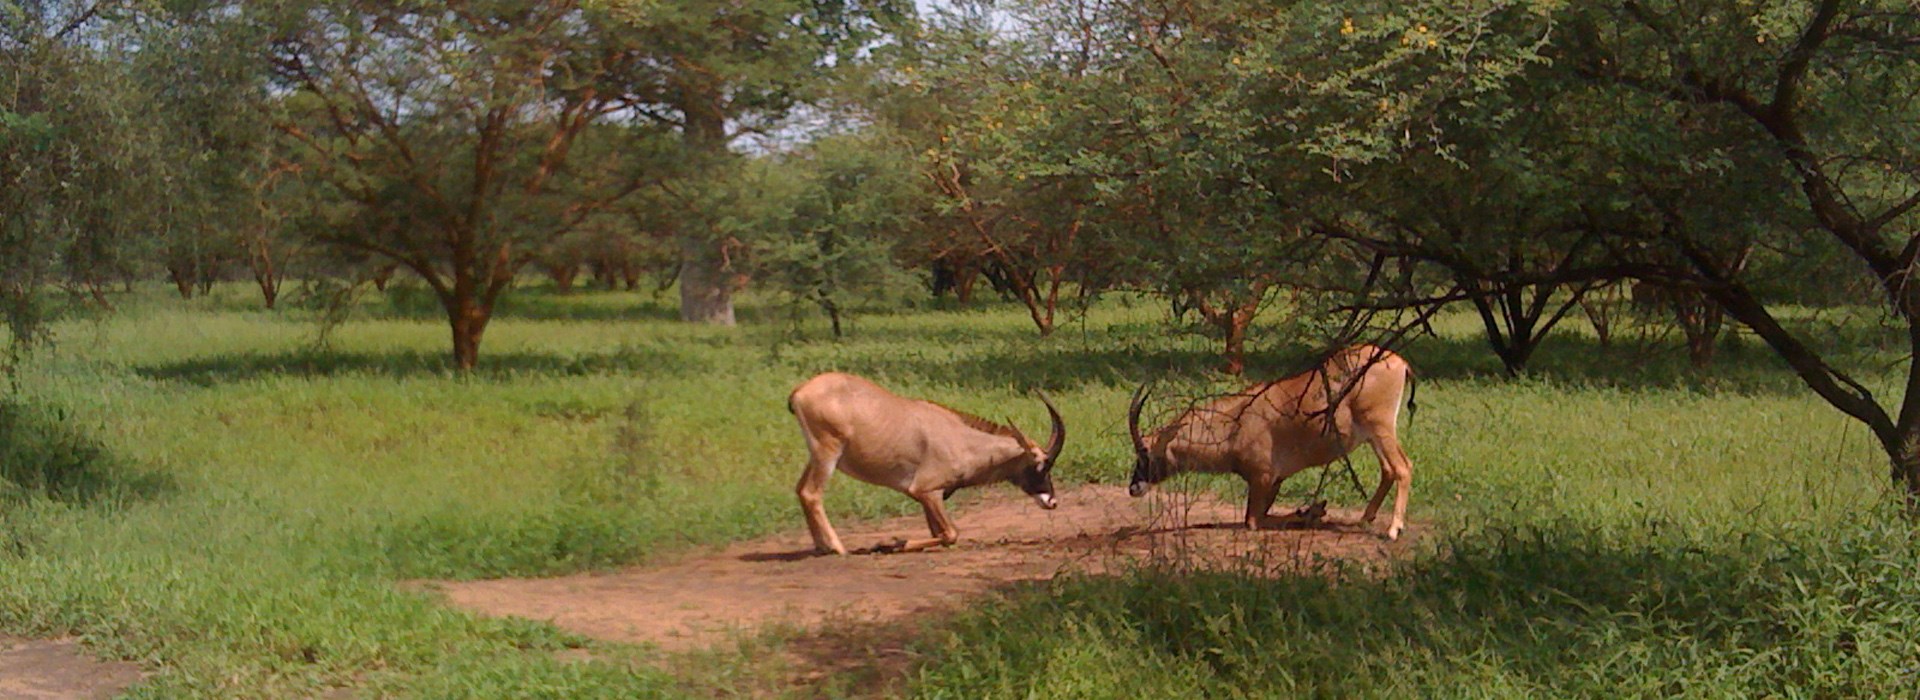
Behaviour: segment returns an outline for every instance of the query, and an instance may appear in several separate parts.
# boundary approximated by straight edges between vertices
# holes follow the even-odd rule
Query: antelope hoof
[[[1327,501],[1320,501],[1300,508],[1294,512],[1293,517],[1297,518],[1308,524],[1315,524],[1323,520],[1327,511]]]
[[[1390,527],[1385,534],[1385,538],[1389,541],[1396,541],[1398,540],[1402,530],[1401,526],[1395,525],[1397,526]]]

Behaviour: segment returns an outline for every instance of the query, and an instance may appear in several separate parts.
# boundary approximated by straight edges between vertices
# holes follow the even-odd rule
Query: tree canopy
[[[1448,304],[1470,305],[1504,367],[1521,375],[1544,339],[1594,295],[1636,286],[1671,308],[1704,364],[1723,319],[1754,334],[1828,403],[1869,428],[1887,451],[1894,477],[1920,504],[1920,359],[1906,363],[1897,395],[1886,396],[1778,314],[1780,299],[1883,311],[1920,358],[1920,292],[1907,282],[1919,256],[1920,10],[1905,2],[1676,0],[1279,3],[1242,0],[1090,0],[947,3],[919,16],[903,2],[858,0],[653,3],[618,0],[447,3],[279,0],[263,3],[12,2],[0,18],[0,247],[6,252],[0,286],[16,347],[36,335],[52,288],[80,292],[165,268],[184,293],[245,266],[270,304],[294,251],[326,251],[300,274],[384,275],[401,268],[433,290],[450,323],[454,367],[472,368],[497,301],[535,261],[565,288],[583,263],[634,287],[642,259],[679,287],[684,320],[731,324],[733,291],[759,284],[824,313],[838,333],[847,310],[922,280],[969,303],[976,278],[1029,311],[1038,335],[1050,335],[1073,300],[1118,292],[1154,297],[1219,339],[1227,370],[1237,372],[1262,340],[1255,318],[1275,309],[1307,320],[1329,347],[1369,331],[1390,342]]]

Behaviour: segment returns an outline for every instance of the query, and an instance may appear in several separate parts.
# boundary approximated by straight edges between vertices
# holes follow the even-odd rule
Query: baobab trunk
[[[728,326],[736,325],[731,297],[732,290],[730,277],[724,267],[724,259],[717,250],[717,244],[693,237],[684,237],[681,241],[682,260],[679,277],[681,300],[681,317],[682,321]]]
[[[728,326],[736,324],[731,297],[733,291],[726,258],[719,241],[683,233],[679,238],[680,260],[681,317],[683,321]],[[684,116],[682,139],[696,152],[717,161],[733,158],[727,148],[728,138],[721,86],[703,84],[687,86],[675,104]]]

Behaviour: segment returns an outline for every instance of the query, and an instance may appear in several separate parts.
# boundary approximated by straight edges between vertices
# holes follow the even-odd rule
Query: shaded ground
[[[548,621],[566,630],[605,640],[656,644],[667,650],[696,650],[724,640],[732,633],[775,623],[807,628],[901,621],[923,611],[944,609],[999,587],[1071,573],[1105,573],[1145,563],[1272,572],[1297,570],[1335,560],[1380,563],[1425,528],[1416,522],[1399,543],[1389,543],[1355,523],[1358,512],[1334,511],[1321,523],[1299,529],[1247,531],[1240,524],[1240,505],[1176,493],[1131,500],[1123,487],[1098,485],[1061,493],[1061,507],[1046,512],[1012,489],[994,488],[956,512],[962,540],[956,547],[909,554],[875,554],[873,549],[901,538],[926,536],[921,516],[836,526],[848,546],[869,545],[846,557],[816,556],[804,529],[657,566],[553,578],[427,583],[454,604],[488,614]]]
[[[125,662],[104,662],[86,654],[75,640],[27,640],[0,636],[0,698],[11,700],[75,700],[113,697],[141,679],[138,665]]]

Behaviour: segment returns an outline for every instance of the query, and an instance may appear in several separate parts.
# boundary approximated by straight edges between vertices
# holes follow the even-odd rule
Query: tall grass
[[[858,316],[844,342],[793,322],[786,307],[747,299],[741,329],[688,328],[644,294],[522,292],[488,331],[479,372],[448,373],[444,321],[405,292],[373,298],[321,348],[300,312],[260,313],[238,286],[186,303],[150,291],[121,301],[120,313],[61,325],[59,349],[24,366],[0,420],[0,632],[81,635],[99,652],[139,660],[156,672],[139,692],[152,696],[308,696],[331,686],[426,697],[606,697],[715,692],[708,679],[669,675],[644,651],[592,644],[538,624],[476,619],[395,583],[420,578],[538,575],[621,566],[799,525],[791,490],[805,453],[783,401],[797,381],[828,368],[861,372],[897,390],[1038,428],[1046,416],[1030,389],[1049,390],[1072,428],[1061,481],[1120,481],[1129,461],[1122,420],[1128,391],[1147,377],[1200,392],[1215,361],[1205,340],[1165,332],[1160,309],[1113,298],[1041,341],[1013,306]],[[1602,352],[1577,332],[1552,340],[1531,379],[1506,381],[1461,316],[1405,350],[1422,373],[1421,410],[1404,434],[1416,468],[1414,519],[1448,544],[1388,579],[1278,581],[1144,572],[1128,579],[1063,581],[969,615],[921,644],[929,659],[914,690],[925,695],[1123,695],[1200,688],[1210,695],[1595,694],[1612,687],[1633,694],[1848,694],[1894,688],[1917,654],[1911,592],[1894,571],[1920,566],[1909,535],[1883,511],[1882,465],[1871,443],[1755,347],[1731,347],[1719,368],[1697,373],[1672,356],[1630,346]],[[829,494],[836,517],[905,515],[913,504],[890,492],[843,483]],[[1250,366],[1269,377],[1292,367],[1309,349],[1272,335]],[[593,646],[597,661],[561,661],[556,650]],[[1240,497],[1237,480],[1189,480]],[[1304,498],[1315,480],[1302,476],[1283,498]],[[1867,367],[1880,358],[1871,344],[1848,360]]]
[[[1725,697],[1911,698],[1920,687],[1920,654],[1914,634],[1920,622],[1920,585],[1911,574],[1920,554],[1908,529],[1862,520],[1838,525],[1821,538],[1776,534],[1725,541],[1662,534],[1631,543],[1567,523],[1531,525],[1486,536],[1452,540],[1443,554],[1420,558],[1388,577],[1303,577],[1272,580],[1230,574],[1147,571],[1125,578],[1079,579],[1048,584],[951,623],[945,636],[923,643],[931,658],[914,681],[916,694],[929,697]]]

